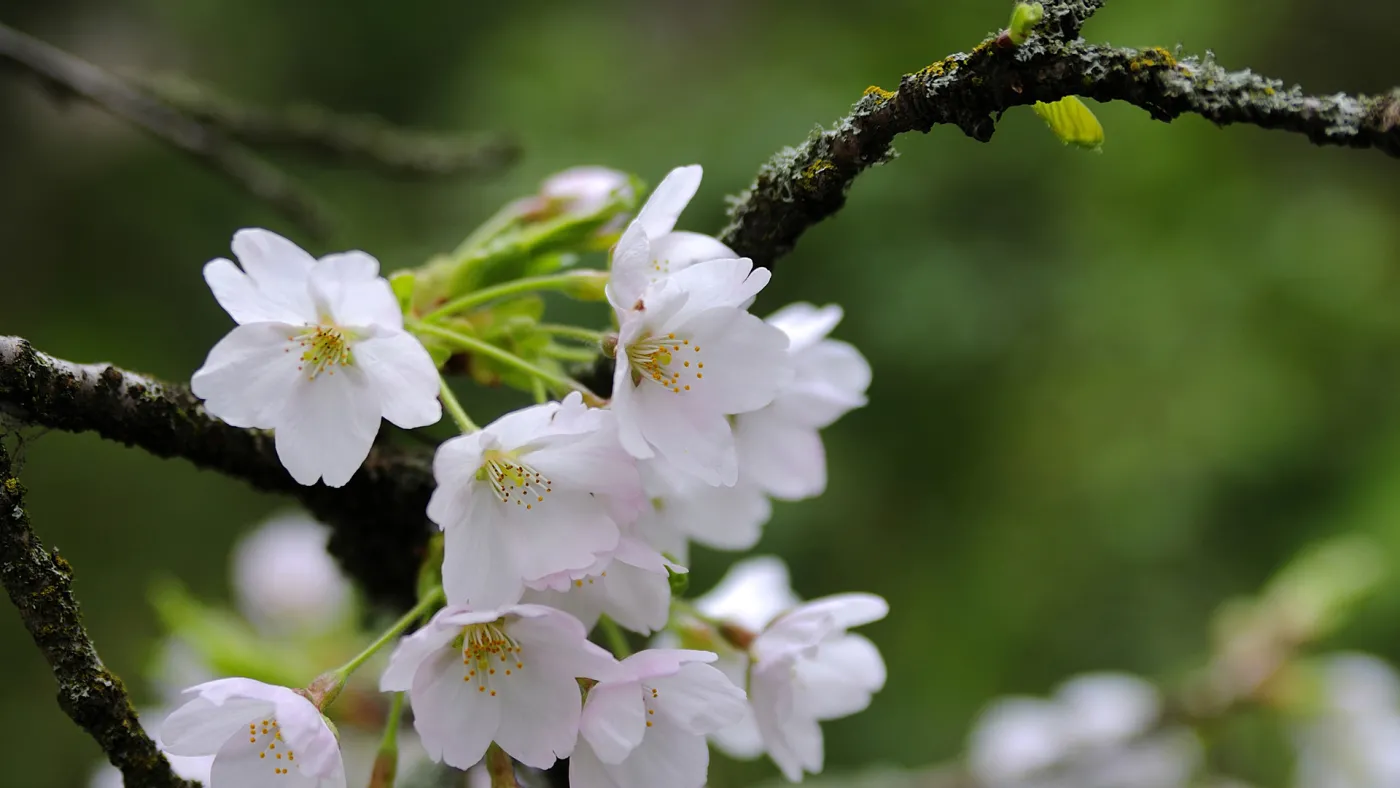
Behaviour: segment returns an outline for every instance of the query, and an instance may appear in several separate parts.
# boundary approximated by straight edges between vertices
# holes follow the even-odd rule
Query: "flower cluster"
[[[884,664],[872,642],[847,630],[885,617],[887,606],[872,594],[845,594],[801,604],[787,587],[786,569],[773,558],[747,562],[694,607],[671,597],[692,541],[730,551],[753,547],[776,499],[793,501],[822,493],[828,480],[820,430],[865,401],[871,368],[853,346],[827,338],[843,316],[839,307],[794,304],[762,320],[748,310],[770,276],[714,238],[673,228],[701,181],[698,165],[671,172],[616,240],[605,292],[616,325],[594,348],[615,360],[611,399],[604,402],[557,372],[550,359],[527,360],[482,338],[479,322],[455,314],[533,285],[583,293],[578,272],[529,279],[423,300],[378,276],[378,262],[359,251],[314,259],[287,240],[263,230],[239,231],[232,246],[242,269],[225,259],[207,264],[204,278],[238,326],[214,348],[193,382],[209,411],[233,425],[273,430],[279,457],[297,482],[343,486],[367,458],[382,417],[408,429],[435,423],[445,406],[465,433],[441,443],[432,464],[436,485],[425,514],[442,531],[441,590],[425,592],[421,604],[364,654],[299,691],[236,678],[200,684],[161,730],[169,754],[213,757],[213,788],[259,785],[340,786],[346,783],[333,728],[321,715],[356,667],[422,616],[427,623],[399,641],[378,683],[382,692],[406,692],[418,735],[431,758],[465,770],[500,752],[524,766],[543,769],[566,757],[573,786],[703,786],[707,778],[710,740],[740,758],[767,753],[791,781],[823,768],[821,722],[862,711],[885,682]],[[508,413],[478,430],[438,374],[439,361],[457,353],[478,354],[526,376],[538,396],[552,387],[567,395]],[[541,199],[512,208],[517,247],[553,243],[529,222],[574,220],[568,211],[604,211],[631,182],[589,170],[551,182]],[[632,655],[620,628],[658,636],[654,647]],[[433,273],[432,283],[482,279],[478,256],[469,270]],[[591,244],[610,226],[607,215],[576,220]],[[600,623],[613,651],[588,641]],[[588,329],[551,329],[587,337]]]

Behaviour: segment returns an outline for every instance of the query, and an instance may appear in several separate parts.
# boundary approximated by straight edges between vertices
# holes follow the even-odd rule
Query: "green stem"
[[[533,394],[537,404],[543,404],[548,402],[548,393],[542,381],[537,378],[532,378],[531,381]]]
[[[488,749],[486,756],[487,771],[491,781],[492,788],[520,788],[516,777],[514,763],[511,757],[493,742]]]
[[[422,615],[434,609],[444,601],[443,589],[439,586],[423,596],[414,608],[407,612],[377,639],[349,661],[334,672],[340,683],[348,680],[349,676],[382,648],[395,640]]]
[[[408,326],[413,331],[437,337],[453,343],[463,350],[492,358],[504,364],[511,366],[563,391],[579,391],[591,405],[602,401],[598,397],[581,384],[565,376],[554,373],[537,366],[506,350],[477,338],[435,325],[413,320]]]
[[[604,332],[568,325],[555,324],[538,324],[535,329],[548,334],[601,345],[604,336]]]
[[[520,279],[481,289],[456,298],[422,317],[424,322],[434,322],[496,299],[541,290],[558,290],[571,288],[579,283],[579,275],[573,271],[568,273]]]
[[[547,346],[541,349],[541,353],[548,357],[564,361],[583,362],[593,362],[599,355],[598,350],[569,347],[555,346]]]
[[[623,659],[631,655],[632,651],[625,635],[620,626],[604,613],[599,619],[599,625],[602,629],[610,649],[618,659]]]
[[[469,417],[444,378],[440,378],[440,395],[444,408],[454,420],[463,433],[472,433],[480,429]]]
[[[384,734],[375,759],[368,788],[393,788],[397,776],[398,754],[397,735],[402,714],[405,692],[395,692],[393,698],[386,722]]]

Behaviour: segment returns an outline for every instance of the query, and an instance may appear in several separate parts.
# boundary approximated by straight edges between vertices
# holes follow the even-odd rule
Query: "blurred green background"
[[[826,726],[829,768],[926,764],[957,756],[976,711],[998,693],[1043,693],[1071,673],[1116,668],[1170,681],[1206,657],[1210,614],[1225,597],[1253,590],[1302,545],[1336,532],[1368,532],[1400,559],[1400,164],[1375,152],[1312,148],[1300,137],[1242,127],[1220,130],[1193,116],[1161,125],[1130,105],[1093,106],[1108,132],[1102,156],[1063,147],[1028,110],[1008,112],[991,144],[977,144],[949,126],[899,140],[900,158],[861,177],[842,213],[806,234],[755,308],[763,314],[793,300],[843,303],[847,316],[836,335],[861,347],[876,369],[870,404],[827,431],[831,487],[821,500],[779,505],[760,549],[786,557],[803,596],[867,589],[890,599],[893,615],[867,630],[889,660],[890,683],[867,713]],[[632,1],[522,3],[376,2],[0,0],[0,20],[111,68],[180,72],[247,101],[271,105],[306,100],[433,130],[504,130],[522,142],[524,159],[504,176],[419,183],[283,160],[339,212],[335,233],[313,252],[363,248],[397,269],[451,248],[478,222],[558,168],[597,163],[635,172],[653,184],[673,165],[702,162],[707,178],[680,226],[710,232],[723,225],[723,195],[741,190],[768,156],[842,114],[870,83],[893,89],[901,74],[975,44],[1007,18],[1006,0],[840,2]],[[0,75],[0,334],[21,334],[49,353],[185,380],[229,325],[198,275],[240,226],[267,226],[306,242],[304,235],[193,161],[87,106],[56,103],[30,80],[8,71]],[[158,630],[145,596],[152,577],[172,574],[209,599],[227,595],[227,547],[262,515],[288,504],[221,477],[83,436],[50,433],[29,446],[24,474],[36,531],[74,564],[88,626],[108,664],[137,687]],[[1400,29],[1400,5],[1378,0],[1178,0],[1172,3],[1114,1],[1085,28],[1086,38],[1133,46],[1178,44],[1321,92],[1380,92],[1400,82],[1400,60],[1376,32]],[[10,786],[81,786],[99,750],[55,707],[53,679],[14,615],[0,614],[0,750]],[[1336,643],[1400,659],[1400,572]],[[1281,739],[1226,758],[1239,775],[1267,781],[1280,775]],[[728,787],[775,771],[717,759],[711,784]],[[733,557],[701,551],[693,588],[708,588]]]

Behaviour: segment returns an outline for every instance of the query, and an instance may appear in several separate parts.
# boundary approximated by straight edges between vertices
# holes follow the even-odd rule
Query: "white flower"
[[[645,459],[660,454],[675,468],[712,484],[735,485],[739,475],[732,430],[726,416],[756,410],[768,405],[793,376],[785,334],[742,309],[770,279],[765,269],[754,270],[749,259],[702,261],[647,287],[635,303],[619,301],[610,293],[619,321],[612,409],[617,413],[621,443],[634,457]]]
[[[428,624],[398,644],[380,681],[381,691],[408,691],[417,731],[430,758],[464,770],[481,760],[492,740],[519,762],[538,768],[548,768],[556,759],[572,753],[578,730],[581,700],[577,677],[606,678],[617,664],[610,654],[586,640],[586,631],[578,620],[561,611],[538,605],[521,605],[477,613],[463,606],[449,606],[438,612]]]
[[[550,206],[559,206],[573,213],[581,215],[591,215],[601,210],[617,195],[631,198],[632,180],[627,174],[610,168],[599,166],[577,166],[555,173],[542,182],[539,194]]]
[[[683,562],[688,561],[688,542],[692,540],[714,549],[736,551],[748,550],[758,542],[764,525],[772,516],[772,505],[767,495],[754,484],[742,478],[732,487],[712,486],[698,478],[682,472],[659,456],[638,462],[644,486],[651,503],[638,520],[636,532],[653,547]]]
[[[642,297],[647,285],[699,262],[718,259],[731,259],[739,257],[733,250],[712,237],[692,232],[673,231],[679,216],[698,190],[702,176],[702,169],[698,164],[673,169],[657,187],[617,243],[613,255],[609,298],[616,304],[623,304],[629,308]]]
[[[645,503],[635,462],[618,444],[613,413],[585,407],[576,392],[562,402],[533,406],[507,414],[480,431],[448,440],[439,448],[433,465],[437,484],[426,514],[445,531],[444,586],[449,602],[486,610],[519,601],[527,583],[558,573],[587,568],[618,545],[620,525],[633,521]]]
[[[329,529],[303,514],[292,513],[272,518],[240,539],[233,552],[233,582],[241,613],[265,631],[277,634],[303,633],[315,635],[344,622],[352,607],[354,590],[326,550]]]
[[[818,773],[823,769],[824,743],[819,721],[844,717],[864,710],[886,681],[886,667],[875,645],[862,636],[848,633],[847,629],[879,620],[889,612],[886,601],[876,595],[840,594],[806,603],[776,618],[752,643],[749,687],[751,707],[766,751],[789,781],[801,781],[804,772]]]
[[[1297,726],[1294,736],[1298,752],[1293,784],[1302,788],[1365,788],[1400,784],[1400,680],[1391,666],[1376,657],[1363,654],[1338,654],[1327,657],[1321,666],[1322,706],[1314,717]]]
[[[581,741],[570,759],[569,781],[572,788],[700,788],[706,782],[709,754],[704,735],[739,719],[745,710],[744,693],[721,672],[706,664],[717,658],[712,652],[663,649],[642,651],[619,662],[614,676],[590,688],[580,722]]]
[[[206,683],[187,690],[197,696],[173,712],[161,727],[162,748],[168,754],[180,756],[214,756],[209,779],[210,788],[264,788],[270,784],[290,788],[344,788],[346,781],[337,739],[318,709],[306,698],[285,687],[269,685],[246,678],[229,678]]]
[[[668,570],[684,572],[683,568],[668,561],[654,549],[635,537],[623,535],[615,549],[585,569],[557,573],[529,583],[522,601],[555,607],[576,616],[587,630],[591,630],[602,614],[606,614],[624,628],[644,634],[662,629],[669,619],[671,595]]]
[[[204,365],[193,375],[192,388],[211,413],[235,427],[273,429],[278,457],[298,483],[309,485],[322,478],[332,488],[345,485],[366,457],[383,417],[403,428],[423,427],[440,420],[437,369],[419,341],[403,330],[403,317],[386,280],[378,276],[378,261],[360,251],[328,255],[317,260],[285,238],[261,229],[244,229],[234,235],[232,246],[243,270],[224,258],[206,264],[203,276],[221,305],[239,325],[212,348]]]
[[[820,308],[804,303],[795,303],[777,311],[766,322],[784,331],[790,340],[789,351],[796,372],[792,381],[766,408],[735,416],[733,423],[741,476],[775,497],[789,501],[817,496],[825,490],[827,479],[824,447],[817,431],[828,426],[845,413],[866,403],[865,392],[871,381],[871,367],[864,357],[850,344],[825,338],[841,319],[843,310],[835,304]]]
[[[1010,697],[993,702],[980,716],[969,739],[967,764],[979,783],[995,788],[1181,788],[1190,784],[1200,757],[1200,744],[1189,730],[1177,728],[1153,731],[1160,718],[1161,703],[1156,689],[1141,679],[1127,674],[1099,673],[1075,677],[1061,686],[1052,698]]]

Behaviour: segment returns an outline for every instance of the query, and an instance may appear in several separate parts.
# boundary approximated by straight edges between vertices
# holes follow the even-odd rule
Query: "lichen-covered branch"
[[[0,23],[0,64],[8,63],[39,78],[59,95],[81,98],[141,128],[174,147],[190,154],[236,183],[257,199],[265,202],[312,233],[323,235],[327,225],[327,213],[317,200],[287,175],[220,132],[155,100],[103,69]]]
[[[174,107],[248,145],[263,150],[277,148],[369,166],[394,175],[430,177],[497,172],[513,163],[521,153],[517,143],[496,135],[460,135],[432,134],[404,129],[372,115],[345,115],[308,103],[276,110],[244,104],[182,77],[165,76],[140,80],[141,86],[168,105]]]
[[[112,764],[121,771],[126,785],[144,788],[197,788],[198,784],[182,780],[173,773],[168,761],[142,729],[122,682],[103,665],[82,624],[80,610],[71,588],[72,568],[55,552],[49,552],[33,533],[24,506],[24,488],[17,479],[10,454],[0,442],[0,580],[18,611],[23,623],[51,667],[58,684],[58,702],[67,715],[96,740]]]
[[[378,445],[345,488],[298,485],[280,464],[270,432],[233,428],[209,414],[187,387],[169,384],[105,364],[79,365],[43,354],[19,337],[0,337],[0,412],[22,422],[72,432],[95,432],[104,438],[137,447],[159,457],[177,457],[245,481],[262,490],[293,495],[332,529],[330,548],[345,568],[374,599],[407,607],[412,604],[416,574],[430,529],[425,513],[432,486],[430,452]]]
[[[926,132],[940,123],[955,125],[977,141],[990,140],[1001,113],[1010,108],[1077,95],[1101,101],[1124,101],[1145,109],[1153,118],[1167,122],[1184,114],[1196,114],[1220,125],[1245,124],[1303,134],[1314,144],[1376,149],[1392,157],[1400,157],[1400,89],[1381,96],[1313,96],[1248,70],[1228,71],[1208,58],[1179,58],[1162,48],[1138,50],[1075,41],[1080,25],[1102,2],[1049,3],[1040,31],[1020,47],[1000,47],[992,38],[965,54],[956,54],[903,78],[895,92],[870,87],[845,118],[796,147],[782,151],[761,168],[755,182],[733,201],[720,240],[764,267],[790,251],[803,231],[842,208],[848,187],[862,171],[891,157],[894,137],[909,131]]]

